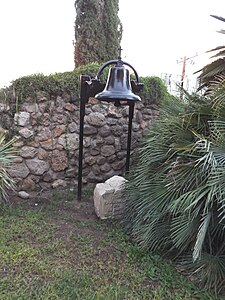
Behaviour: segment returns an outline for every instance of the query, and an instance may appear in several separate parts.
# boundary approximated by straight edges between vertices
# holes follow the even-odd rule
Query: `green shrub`
[[[225,118],[224,114],[225,102],[225,87],[215,92],[208,98],[197,95],[187,95],[184,101],[174,98],[163,103],[160,117],[144,142],[140,150],[138,163],[131,169],[129,181],[125,188],[126,207],[123,224],[126,230],[141,247],[167,255],[171,255],[180,261],[188,270],[192,270],[202,286],[219,293],[224,287],[225,279],[225,165]]]
[[[87,74],[93,77],[97,72],[100,66],[96,62],[88,65],[77,68],[74,71],[61,73],[49,74],[51,75],[35,74],[31,75],[22,77],[13,81],[12,86],[15,92],[16,97],[18,97],[18,102],[23,102],[27,97],[31,97],[36,98],[38,92],[43,92],[46,96],[50,98],[52,96],[65,94],[72,95],[77,99],[79,98],[79,88],[80,82],[79,78],[81,74]]]
[[[13,81],[11,86],[0,90],[0,100],[6,102],[10,102],[16,105],[17,107],[29,97],[31,97],[33,101],[36,101],[38,95],[41,93],[41,95],[47,97],[48,99],[57,95],[66,95],[75,101],[79,101],[80,85],[80,75],[88,75],[93,78],[95,77],[101,65],[97,63],[92,63],[87,65],[81,66],[70,72],[58,73],[48,75],[40,74],[35,74],[19,78]],[[144,89],[140,93],[143,103],[148,104],[159,104],[169,96],[169,94],[165,85],[161,79],[157,77],[140,77],[140,82],[144,83]],[[106,82],[109,69],[109,67],[106,67],[103,72],[100,79],[102,82]]]
[[[163,80],[158,77],[152,76],[153,77],[146,76],[148,77],[140,77],[140,83],[141,81],[144,85],[143,91],[140,92],[140,95],[142,99],[143,99],[145,103],[155,104],[159,105],[162,101],[166,100],[169,96],[169,94],[167,90],[167,88],[164,83]]]

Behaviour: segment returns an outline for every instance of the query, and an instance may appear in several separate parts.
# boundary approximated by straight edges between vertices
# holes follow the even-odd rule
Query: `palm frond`
[[[171,238],[173,242],[173,245],[174,249],[178,249],[179,250],[178,254],[184,253],[191,250],[195,241],[197,233],[196,228],[198,226],[199,222],[198,218],[191,219],[189,215],[190,214],[181,214],[175,216],[177,217],[173,217],[171,221]]]
[[[4,200],[2,201],[6,202],[8,198],[8,194],[7,191],[10,190],[15,190],[15,184],[14,180],[10,177],[6,169],[5,169],[1,167],[0,170],[0,200]]]
[[[210,15],[210,16],[219,20],[223,22],[225,22],[225,18],[215,15]]]
[[[202,69],[201,70],[200,69],[201,73],[199,77],[201,80],[202,81],[209,79],[207,80],[209,81],[213,81],[215,76],[217,76],[222,73],[224,72],[224,64],[225,60],[224,58],[220,58],[207,65]]]
[[[7,171],[7,168],[12,161],[16,156],[16,151],[13,147],[15,140],[16,139],[12,139],[6,142],[5,140],[5,136],[4,135],[0,135],[0,200],[3,200],[5,203],[7,200],[7,191],[10,190],[15,190],[15,184],[14,180],[10,177]]]
[[[222,30],[217,31],[218,33],[225,34],[225,30],[221,29]]]
[[[225,45],[223,49],[224,50],[217,52],[219,53],[214,54],[216,55],[211,56],[211,58],[224,57],[225,55]]]
[[[0,135],[0,163],[7,164],[8,162],[12,162],[10,161],[17,156],[17,152],[13,147],[14,142],[15,144],[16,138],[10,140],[6,142],[5,141],[5,135],[1,134],[3,135]]]
[[[204,216],[203,217],[201,223],[199,227],[199,228],[196,240],[194,247],[193,254],[193,260],[194,262],[201,257],[202,249],[203,251],[203,246],[205,239],[206,234],[208,230],[209,225],[211,218],[211,212],[209,212]]]
[[[223,44],[222,46],[218,46],[215,48],[211,49],[205,52],[208,53],[216,51],[223,49],[225,49],[225,47]]]

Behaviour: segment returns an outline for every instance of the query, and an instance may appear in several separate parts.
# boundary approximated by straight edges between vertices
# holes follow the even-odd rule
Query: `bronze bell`
[[[95,95],[95,98],[101,101],[114,102],[115,102],[115,106],[120,105],[120,100],[123,101],[141,101],[141,98],[137,95],[133,93],[131,86],[129,71],[128,69],[127,69],[123,66],[115,66],[111,68],[110,69],[106,85],[103,91]]]

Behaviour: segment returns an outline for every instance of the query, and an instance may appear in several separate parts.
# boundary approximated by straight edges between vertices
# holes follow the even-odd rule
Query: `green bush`
[[[32,97],[35,99],[38,92],[43,92],[45,96],[50,97],[58,95],[66,94],[74,97],[78,100],[79,96],[80,82],[79,78],[81,74],[86,74],[92,77],[96,74],[100,66],[96,62],[88,65],[77,68],[74,71],[61,73],[49,74],[51,75],[36,74],[22,77],[13,81],[12,86],[19,103],[23,102],[27,97]]]
[[[128,183],[125,188],[126,205],[123,224],[125,229],[140,246],[178,259],[186,269],[191,270],[202,286],[217,293],[223,290],[225,282],[225,168],[225,117],[224,113],[225,103],[225,88],[221,87],[220,91],[215,91],[208,97],[186,94],[185,101],[175,98],[164,102],[161,108],[161,115],[145,140],[139,152],[139,161],[131,170]]]
[[[0,100],[13,103],[18,106],[22,103],[30,96],[36,102],[37,95],[41,93],[44,96],[48,98],[48,99],[57,95],[66,95],[76,101],[79,101],[80,85],[80,74],[87,75],[93,78],[95,77],[101,65],[96,62],[76,68],[74,71],[47,75],[41,74],[35,74],[19,78],[13,81],[11,86],[0,90]],[[144,89],[140,93],[143,103],[148,104],[159,104],[169,96],[169,94],[165,85],[161,79],[157,77],[140,77],[140,82],[144,83]],[[106,82],[109,67],[106,67],[100,79],[102,82]]]
[[[146,76],[148,77],[140,77],[140,83],[141,81],[144,85],[143,91],[140,92],[140,95],[146,104],[147,103],[159,105],[162,101],[166,100],[170,96],[164,83],[163,80],[158,77],[152,76],[153,77]]]

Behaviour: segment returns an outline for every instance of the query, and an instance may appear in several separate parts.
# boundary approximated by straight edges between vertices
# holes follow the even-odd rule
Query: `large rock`
[[[21,128],[23,129],[19,130],[19,134],[23,137],[27,139],[33,136],[34,135],[34,131],[32,130],[27,129],[29,128]]]
[[[49,163],[43,160],[40,160],[36,158],[32,159],[27,159],[26,163],[31,173],[35,175],[41,175],[45,173],[49,168]]]
[[[74,104],[69,103],[65,103],[64,105],[64,109],[68,111],[73,112],[76,108]]]
[[[32,175],[27,177],[23,180],[21,188],[25,191],[30,191],[35,190],[36,186],[36,184],[34,180],[32,179]]]
[[[97,112],[93,112],[89,114],[86,118],[87,123],[94,126],[99,127],[103,126],[105,123],[105,116],[101,113]]]
[[[74,122],[73,122],[69,124],[68,127],[70,133],[73,133],[78,131],[78,125]]]
[[[65,170],[68,166],[68,159],[65,151],[54,150],[52,154],[51,164],[53,171],[57,172]]]
[[[97,128],[92,126],[88,125],[85,124],[83,129],[84,133],[84,135],[93,135],[97,134],[98,131]]]
[[[56,138],[58,137],[65,132],[65,125],[57,125],[53,130],[53,137]]]
[[[121,176],[114,176],[109,179],[104,182],[106,183],[98,183],[95,188],[94,191],[94,202],[95,212],[97,216],[101,219],[106,219],[119,218],[123,210],[124,204],[124,203],[121,191],[122,192],[124,185],[124,184],[127,180]]]
[[[29,171],[29,170],[25,164],[23,163],[20,163],[16,164],[12,164],[8,169],[8,171],[11,177],[16,178],[26,178],[30,172]]]
[[[50,139],[40,142],[41,147],[45,149],[46,150],[53,150],[55,147],[55,142],[51,137]]]
[[[102,127],[101,127],[98,132],[100,136],[105,137],[109,136],[111,133],[111,131],[110,126],[106,125]]]
[[[46,127],[40,126],[39,129],[39,133],[37,135],[40,142],[46,141],[50,139],[51,137],[51,133],[50,129]]]
[[[26,112],[17,112],[19,113],[15,113],[14,117],[14,121],[16,125],[24,127],[26,127],[30,125],[30,113]]]
[[[105,157],[108,157],[114,154],[115,154],[115,147],[112,145],[105,145],[101,147],[101,155]]]
[[[24,158],[33,158],[37,153],[37,148],[26,146],[25,146],[21,148],[20,151],[20,156]]]
[[[58,142],[58,143],[64,147],[64,149],[71,151],[78,149],[79,145],[79,135],[76,133],[70,133],[66,134],[63,134],[59,137]]]

